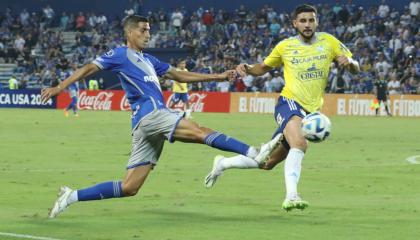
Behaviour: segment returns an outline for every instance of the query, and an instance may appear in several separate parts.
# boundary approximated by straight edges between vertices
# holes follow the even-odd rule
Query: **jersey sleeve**
[[[266,65],[273,68],[281,66],[283,64],[282,53],[282,43],[279,43],[271,52],[267,58],[265,58],[264,63]]]
[[[124,53],[123,49],[111,49],[106,53],[96,58],[92,63],[96,65],[102,70],[112,70],[116,68],[122,64],[123,62],[123,57]]]
[[[150,55],[148,55],[148,57],[154,68],[158,76],[161,77],[167,73],[170,69],[171,68],[170,64],[161,61],[154,57]]]
[[[352,53],[351,52],[343,43],[333,36],[332,35],[328,35],[329,42],[331,43],[333,52],[333,56],[334,58],[339,56],[344,55],[347,57],[352,57]]]

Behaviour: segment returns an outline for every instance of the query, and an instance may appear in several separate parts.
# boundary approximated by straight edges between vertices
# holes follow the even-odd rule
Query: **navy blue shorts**
[[[187,103],[188,101],[188,93],[175,93],[172,98],[172,101],[176,103],[177,103],[181,100],[182,102]]]
[[[278,102],[275,108],[275,111],[274,116],[275,120],[279,126],[273,135],[273,139],[277,134],[283,133],[283,131],[287,123],[290,119],[291,117],[295,115],[304,118],[308,112],[305,111],[301,105],[293,100],[287,98],[282,96],[280,96],[278,100]]]

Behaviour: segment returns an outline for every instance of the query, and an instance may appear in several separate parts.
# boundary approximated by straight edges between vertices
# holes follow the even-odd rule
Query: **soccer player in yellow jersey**
[[[301,171],[301,164],[308,144],[301,132],[301,120],[308,113],[320,110],[323,103],[323,98],[331,63],[334,61],[354,74],[360,70],[357,61],[353,60],[351,52],[338,40],[330,34],[316,31],[318,24],[317,11],[315,7],[305,4],[297,7],[293,14],[293,25],[297,32],[297,36],[286,39],[280,42],[263,62],[254,65],[242,64],[238,65],[236,70],[242,76],[249,74],[256,76],[262,75],[275,68],[283,66],[284,70],[285,86],[282,91],[275,109],[275,119],[279,126],[274,135],[283,134],[282,144],[274,150],[270,156],[263,161],[259,162],[240,155],[229,158],[221,156],[216,156],[212,170],[207,176],[205,180],[206,187],[211,187],[224,170],[231,168],[257,168],[269,170],[285,159],[284,169],[286,188],[286,197],[281,207],[287,211],[294,209],[304,209],[308,206],[308,202],[302,200],[298,194],[297,187]]]
[[[184,105],[184,109],[186,116],[188,119],[192,118],[191,115],[191,111],[189,103],[188,88],[187,83],[183,83],[175,81],[173,81],[172,90],[174,94],[171,99],[169,106],[169,108],[173,108],[175,104],[176,104],[180,101],[182,101]],[[181,60],[177,65],[177,69],[175,70],[182,71],[188,71],[186,67],[186,60]]]

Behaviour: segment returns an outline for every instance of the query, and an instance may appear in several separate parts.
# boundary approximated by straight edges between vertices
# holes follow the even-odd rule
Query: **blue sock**
[[[224,151],[228,151],[237,153],[246,156],[249,148],[250,146],[246,144],[235,139],[218,132],[214,132],[208,135],[207,135],[205,139],[205,143],[210,146]]]
[[[81,201],[99,200],[111,198],[117,198],[124,197],[122,191],[121,181],[109,181],[111,182],[107,182],[101,183],[91,187],[79,190],[77,190],[78,200]]]

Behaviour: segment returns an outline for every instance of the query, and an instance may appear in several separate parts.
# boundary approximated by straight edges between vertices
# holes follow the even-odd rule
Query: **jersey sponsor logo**
[[[159,79],[155,76],[144,76],[144,81],[147,82],[159,82]]]
[[[324,71],[321,70],[316,68],[315,64],[312,65],[312,66],[305,71],[299,72],[299,77],[302,81],[306,81],[317,80],[325,78],[325,76]]]
[[[305,63],[309,63],[314,61],[318,61],[327,60],[328,58],[326,54],[322,54],[324,55],[319,55],[307,57],[293,57],[291,61],[291,63],[295,65],[298,64]]]

